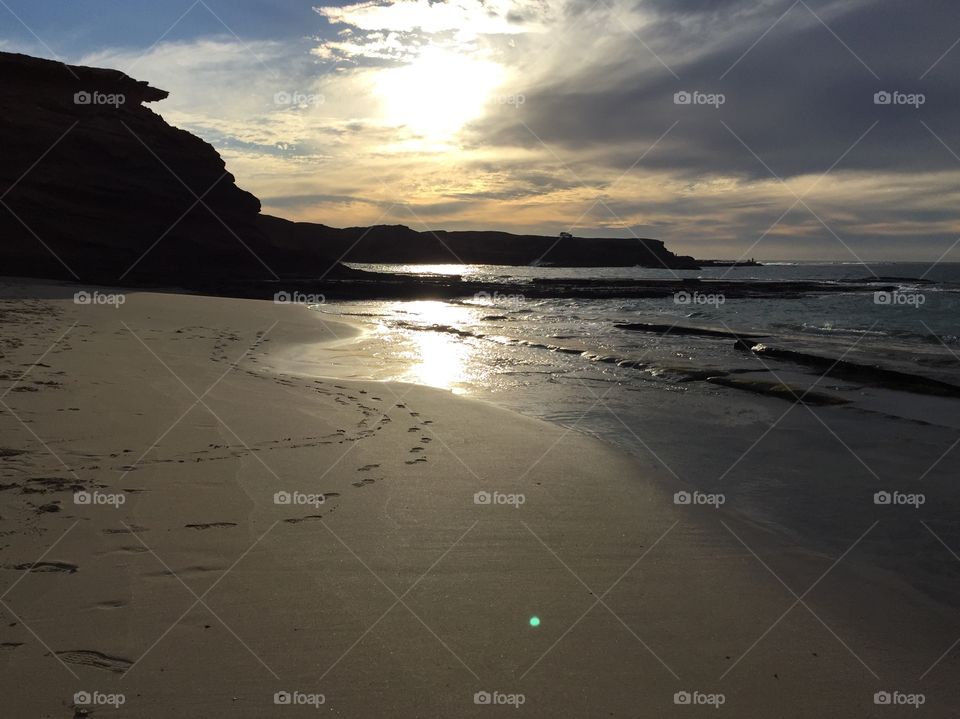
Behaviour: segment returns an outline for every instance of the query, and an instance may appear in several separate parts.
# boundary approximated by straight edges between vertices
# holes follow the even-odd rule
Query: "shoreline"
[[[64,716],[76,691],[124,692],[123,716],[150,717],[171,698],[186,716],[289,716],[298,709],[273,704],[275,691],[321,694],[330,716],[484,716],[506,710],[533,716],[630,715],[640,703],[662,716],[686,716],[690,708],[673,703],[676,691],[722,692],[726,700],[715,716],[872,716],[874,691],[915,688],[914,678],[936,660],[954,626],[887,578],[866,583],[844,555],[870,521],[828,555],[792,547],[788,541],[711,509],[670,503],[671,485],[644,463],[587,436],[478,401],[415,385],[276,374],[269,368],[293,344],[336,335],[308,310],[259,302],[134,291],[120,307],[76,306],[68,299],[10,300],[2,297],[4,382],[3,440],[2,483],[15,485],[0,492],[0,571],[6,592],[0,639],[7,707],[21,716]],[[923,681],[929,708],[956,700],[954,659],[946,658]],[[500,710],[473,703],[478,691],[524,695],[523,707]],[[78,482],[87,491],[125,497],[123,505],[76,505],[71,496]],[[474,503],[477,491],[525,496],[520,506]],[[325,497],[317,506],[274,504],[277,491]],[[780,579],[817,613],[799,607],[777,620],[795,600]],[[39,557],[51,567],[25,571]]]
[[[867,515],[896,526],[896,547],[864,558],[863,570],[878,570],[922,593],[924,599],[954,610],[960,603],[960,573],[913,561],[917,546],[935,552],[951,527],[957,504],[948,462],[929,464],[953,444],[957,427],[954,399],[890,385],[880,370],[881,381],[874,382],[868,365],[850,365],[864,371],[851,378],[843,361],[828,369],[847,375],[839,385],[828,379],[822,388],[801,369],[763,368],[770,380],[741,372],[670,367],[636,387],[629,385],[632,373],[602,380],[621,384],[625,390],[607,394],[610,385],[601,383],[572,399],[567,393],[590,379],[581,373],[555,392],[538,383],[519,395],[514,386],[492,390],[482,362],[477,382],[466,373],[463,387],[454,386],[453,393],[578,432],[632,458],[655,476],[666,494],[680,490],[724,493],[736,517],[775,534],[781,541],[796,542],[818,552],[830,552],[845,535],[845,529]],[[381,355],[377,361],[378,379],[395,379],[430,386],[445,379],[413,366],[436,364],[421,356],[426,350],[456,363],[475,350],[452,351],[445,344],[397,341],[397,330],[376,329],[379,324],[399,324],[400,335],[442,336],[454,346],[490,337],[444,325],[420,326],[406,320],[391,323],[387,316],[344,313],[367,330],[357,341],[365,347],[350,357],[349,367],[372,368],[370,354],[386,343],[407,358],[388,365]],[[518,340],[544,355],[572,356],[607,373],[609,355],[597,355],[585,344],[569,350],[570,340]],[[877,491],[907,496],[915,492],[924,505],[900,514],[885,512],[875,504]],[[701,462],[691,459],[685,436],[697,437],[696,448],[712,459],[705,474]],[[764,440],[771,446],[759,462],[742,461]],[[629,399],[619,402],[617,396],[636,396],[645,409],[633,412]],[[322,352],[311,361],[322,364],[330,359]],[[344,315],[315,308],[328,318]],[[912,376],[893,373],[901,383]],[[628,361],[627,370],[643,369]],[[855,383],[864,373],[868,382]]]

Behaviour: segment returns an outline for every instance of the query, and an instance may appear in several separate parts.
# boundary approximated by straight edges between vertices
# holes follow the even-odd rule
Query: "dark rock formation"
[[[693,258],[675,256],[658,240],[550,237],[492,232],[417,232],[405,226],[334,228],[261,216],[258,198],[238,188],[215,149],[198,137],[173,127],[144,105],[167,98],[167,93],[115,70],[73,66],[16,54],[0,53],[0,143],[4,153],[0,171],[0,274],[69,279],[90,283],[136,286],[162,284],[207,289],[291,278],[348,282],[364,274],[344,268],[337,260],[364,262],[456,262],[525,265],[537,262],[560,266],[633,266],[696,268]],[[382,276],[363,275],[368,284],[383,282]]]
[[[662,241],[652,239],[618,238],[584,238],[564,236],[519,235],[495,231],[417,231],[403,225],[391,226],[355,227],[339,229],[312,223],[296,223],[265,215],[261,219],[261,227],[280,244],[320,247],[327,254],[341,258],[346,262],[369,263],[409,263],[523,265],[539,264],[565,267],[637,266],[676,269],[698,269],[696,262],[692,257],[678,256],[666,249]]]
[[[648,323],[625,323],[613,325],[620,329],[658,334],[665,336],[669,335],[678,336],[697,336],[713,338],[734,338],[741,342],[743,338],[760,338],[764,335],[750,334],[686,326]]]
[[[0,53],[0,134],[4,155],[0,170],[0,273],[129,285],[154,282],[191,284],[191,278],[224,276],[270,279],[293,267],[302,272],[305,253],[278,252],[256,225],[260,207],[257,197],[238,188],[215,149],[192,134],[173,127],[142,104],[164,99],[168,94],[115,70],[76,67],[16,54]]]

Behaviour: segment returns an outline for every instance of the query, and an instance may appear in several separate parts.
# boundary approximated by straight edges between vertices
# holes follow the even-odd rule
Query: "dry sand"
[[[957,716],[956,656],[936,661],[960,634],[957,618],[889,577],[867,572],[856,563],[857,551],[873,540],[873,517],[850,529],[850,552],[818,556],[720,510],[674,505],[669,479],[641,471],[632,459],[586,436],[440,391],[410,385],[325,378],[324,358],[348,358],[353,327],[330,323],[304,307],[158,293],[128,293],[122,306],[73,303],[73,286],[28,286],[9,279],[2,283],[0,347],[0,716],[78,717],[74,694],[86,691],[96,703],[124,699],[119,711],[107,703],[86,707],[92,716],[177,717],[640,717],[830,717]],[[876,691],[924,694],[922,709],[874,705]],[[522,505],[475,503],[476,492],[523,494]],[[323,495],[323,504],[276,504],[276,492]],[[685,691],[704,701],[723,695],[721,707],[675,704],[675,693]],[[476,692],[493,692],[501,707],[475,703]],[[314,704],[275,704],[277,691]]]

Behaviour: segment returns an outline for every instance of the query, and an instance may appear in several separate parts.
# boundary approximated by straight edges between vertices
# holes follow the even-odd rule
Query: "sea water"
[[[956,492],[960,399],[829,376],[790,362],[762,361],[727,338],[630,331],[615,325],[636,322],[757,334],[753,341],[819,356],[884,367],[960,386],[960,264],[785,264],[679,272],[638,268],[519,268],[492,266],[363,266],[372,270],[425,274],[456,274],[480,283],[477,295],[449,301],[361,301],[319,305],[318,312],[362,322],[368,330],[342,362],[348,375],[423,384],[491,402],[597,437],[635,455],[644,478],[654,478],[666,492],[723,493],[725,512],[734,512],[817,551],[840,551],[865,529],[868,518],[883,519],[888,541],[882,561],[940,599],[948,594],[939,563],[926,569],[912,559],[918,552],[940,551],[921,519],[948,537],[960,532],[960,492]],[[534,277],[614,278],[691,277],[755,281],[818,280],[841,285],[880,276],[906,300],[886,302],[865,291],[695,302],[672,296],[656,299],[527,299],[523,287]],[[713,374],[767,384],[783,384],[841,400],[843,404],[813,407],[711,383]],[[923,506],[892,507],[877,504],[876,493],[924,494]],[[497,295],[482,290],[484,281],[499,286]]]

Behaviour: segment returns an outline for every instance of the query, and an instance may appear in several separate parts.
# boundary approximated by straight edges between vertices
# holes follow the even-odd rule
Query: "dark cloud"
[[[655,10],[661,13],[670,15],[707,14],[729,12],[739,7],[763,5],[766,3],[747,0],[642,0],[638,4],[640,8]]]
[[[915,172],[959,169],[960,164],[931,133],[930,129],[960,155],[959,48],[928,73],[928,69],[955,40],[960,24],[960,5],[944,2],[879,2],[855,4],[850,12],[838,12],[836,4],[808,3],[824,23],[800,3],[748,53],[751,44],[793,3],[787,1],[768,4],[759,30],[696,59],[671,65],[679,80],[662,67],[651,68],[648,49],[639,42],[625,48],[624,55],[584,66],[581,75],[524,90],[526,101],[520,111],[500,113],[476,139],[480,145],[536,147],[542,142],[562,156],[585,150],[624,170],[675,121],[675,130],[643,161],[643,167],[675,170],[693,176],[712,173],[756,178],[826,172],[875,121],[870,134],[840,162],[843,169],[884,172]],[[643,4],[665,13],[717,13],[717,2],[655,0]],[[673,94],[682,91],[724,94],[726,102],[720,107],[676,105]],[[923,106],[875,105],[874,94],[881,91],[924,94]],[[654,49],[671,46],[668,20],[644,31]],[[668,57],[696,55],[698,47],[674,46]],[[696,38],[682,33],[677,42],[696,43]],[[741,2],[720,3],[733,13]]]
[[[520,200],[553,192],[581,187],[581,181],[576,178],[559,176],[555,173],[542,170],[532,170],[514,167],[505,167],[491,163],[474,163],[470,169],[487,177],[488,189],[482,191],[453,193],[445,196],[459,200]]]

